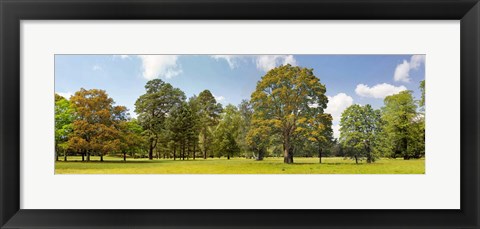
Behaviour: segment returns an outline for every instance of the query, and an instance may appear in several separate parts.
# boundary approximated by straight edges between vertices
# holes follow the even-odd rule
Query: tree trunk
[[[55,142],[55,151],[56,161],[59,161],[58,146]]]
[[[367,163],[372,163],[373,161],[373,155],[372,157],[370,147],[367,147]]]
[[[64,161],[67,161],[67,150],[65,150],[64,153]]]
[[[183,143],[182,146],[182,160],[185,160],[185,143]]]
[[[320,154],[318,154],[319,158],[319,163],[322,163],[322,149],[319,145],[318,153]]]
[[[207,159],[207,154],[206,139],[206,129],[204,129],[203,138],[203,154],[204,152],[203,157],[205,159]]]
[[[123,152],[123,160],[126,161],[126,152]]]
[[[197,145],[194,141],[193,146],[193,160],[195,160],[195,156],[197,148],[196,150],[195,146]]]
[[[173,160],[176,160],[176,147],[174,144],[173,156]]]
[[[149,160],[153,160],[153,149],[154,149],[153,145],[153,141],[150,141],[149,154]]]
[[[293,163],[293,147],[292,147],[288,145],[287,144],[284,150],[284,163],[290,164]]]
[[[358,164],[358,159],[356,155],[355,156],[354,155],[356,164]]]
[[[284,163],[290,164],[293,163],[293,147],[290,143],[290,136],[284,134],[284,141],[283,145],[284,155]]]
[[[100,153],[100,161],[103,162],[103,153],[104,152]]]
[[[82,157],[82,162],[85,161],[85,153],[83,152],[81,153]]]
[[[230,153],[227,153],[227,159],[230,160]]]

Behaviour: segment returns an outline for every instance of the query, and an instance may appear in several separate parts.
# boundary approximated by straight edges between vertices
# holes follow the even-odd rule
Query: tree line
[[[332,116],[325,112],[328,102],[325,85],[313,73],[313,69],[287,65],[283,65],[269,71],[258,82],[250,100],[244,100],[237,106],[231,104],[222,106],[208,89],[188,98],[183,91],[160,79],[149,80],[145,86],[145,93],[136,100],[134,110],[138,117],[130,118],[126,107],[116,105],[104,90],[95,89],[87,90],[82,88],[68,99],[55,93],[55,145],[56,159],[63,155],[65,162],[68,155],[81,155],[83,160],[89,161],[91,155],[99,156],[102,162],[104,155],[121,155],[123,159],[145,157],[152,159],[167,158],[183,160],[219,157],[242,157],[260,160],[267,156],[283,157],[285,163],[293,163],[294,156],[318,157],[321,164],[323,155],[339,155],[358,160],[373,162],[380,156],[415,158],[424,156],[424,120],[421,109],[417,109],[417,104],[424,108],[424,97],[419,101],[415,101],[410,90],[385,98],[385,106],[379,110],[375,110],[369,105],[352,105],[343,112],[340,124],[340,139],[333,139]]]

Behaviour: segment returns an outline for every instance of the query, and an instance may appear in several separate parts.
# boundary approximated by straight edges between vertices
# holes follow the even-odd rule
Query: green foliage
[[[137,119],[130,119],[132,120],[123,121],[119,123],[119,127],[121,131],[120,140],[119,151],[126,154],[128,153],[134,158],[138,155],[142,153],[145,149],[147,145],[147,139],[142,135],[144,131],[142,127],[139,123]]]
[[[318,152],[319,161],[321,164],[322,153],[324,150],[331,146],[333,139],[332,121],[333,119],[330,114],[326,114],[318,113],[319,114],[314,114],[312,118],[308,119],[307,127],[305,133],[307,139],[315,144]]]
[[[214,133],[215,138],[214,143],[216,147],[217,156],[226,156],[229,160],[231,156],[234,156],[239,153],[240,149],[239,145],[237,141],[239,135],[240,127],[242,121],[241,116],[237,108],[229,103],[225,108],[221,116],[222,116],[218,125]]]
[[[174,143],[173,147],[180,146],[182,159],[184,160],[186,151],[185,150],[189,143],[193,142],[197,139],[196,132],[194,129],[196,127],[196,123],[194,118],[194,114],[188,103],[184,102],[175,107],[172,109],[167,120],[167,127],[170,132],[170,138]]]
[[[369,105],[362,106],[355,103],[343,111],[340,123],[340,141],[344,150],[345,150],[347,156],[354,159],[358,164],[358,160],[366,159],[368,163],[374,162],[378,155],[375,154],[374,148],[381,129],[381,115],[380,110],[375,110]]]
[[[205,160],[208,154],[209,148],[209,144],[210,146],[213,142],[212,136],[213,134],[211,129],[218,124],[221,112],[222,112],[222,104],[218,103],[212,94],[209,90],[204,90],[198,95],[197,100],[199,110],[198,111],[202,138],[203,154]]]
[[[243,100],[239,106],[229,105],[224,109],[209,90],[204,90],[197,96],[186,99],[184,92],[159,79],[148,81],[145,86],[145,93],[136,100],[135,111],[138,115],[138,119],[129,119],[126,107],[114,106],[114,102],[105,91],[97,89],[88,90],[80,89],[68,100],[55,93],[55,145],[56,153],[69,151],[75,154],[88,155],[110,156],[121,153],[125,160],[127,154],[134,158],[141,158],[148,153],[148,158],[152,161],[154,152],[159,160],[161,155],[166,159],[195,159],[198,149],[204,158],[216,156],[230,158],[240,156],[261,160],[281,156],[284,163],[293,163],[293,154],[297,157],[319,157],[319,162],[328,164],[331,158],[321,158],[327,156],[335,156],[353,158],[359,164],[365,159],[368,164],[375,161],[380,157],[402,157],[406,159],[423,157],[425,153],[425,81],[421,81],[420,86],[422,93],[422,100],[415,101],[410,91],[403,91],[385,98],[382,110],[375,110],[369,105],[352,105],[343,112],[340,124],[340,136],[339,140],[333,138],[332,116],[323,112],[327,105],[326,88],[313,73],[313,69],[284,65],[271,70],[262,77],[251,96],[251,101]],[[310,168],[319,173],[330,172],[318,171],[316,166]],[[263,170],[254,165],[252,168]]]
[[[135,103],[135,111],[138,115],[138,119],[145,131],[144,134],[147,138],[149,143],[149,159],[153,159],[153,152],[157,145],[159,138],[159,133],[165,129],[165,120],[168,113],[171,109],[183,102],[186,98],[184,92],[168,83],[166,83],[159,79],[155,79],[147,82],[145,86],[146,92],[137,99]]]
[[[256,89],[252,94],[251,101],[254,111],[253,118],[253,122],[257,123],[257,127],[268,126],[272,134],[278,135],[282,140],[285,163],[293,163],[294,142],[302,131],[303,126],[307,123],[307,120],[311,118],[316,114],[322,113],[326,107],[328,100],[325,94],[326,90],[325,85],[321,84],[319,79],[313,73],[313,69],[295,67],[288,64],[270,70],[257,84]]]
[[[400,93],[386,97],[384,101],[385,106],[382,108],[383,114],[382,118],[385,123],[385,133],[386,137],[384,141],[388,142],[390,152],[393,153],[389,156],[396,157],[400,156],[405,159],[416,158],[420,157],[424,154],[424,150],[421,145],[425,145],[424,144],[424,140],[421,140],[421,133],[424,132],[424,126],[423,115],[417,113],[417,108],[411,91],[402,91]],[[417,141],[421,141],[422,143],[418,143]]]
[[[423,80],[420,82],[420,86],[419,87],[421,91],[421,99],[419,104],[421,108],[422,106],[422,109],[425,105],[425,80]]]
[[[250,153],[251,149],[247,141],[247,135],[250,130],[251,126],[252,119],[253,113],[254,112],[251,103],[247,100],[242,100],[238,107],[238,111],[240,116],[240,123],[238,136],[236,140],[239,146],[241,152],[243,156],[247,158],[251,156]]]
[[[73,126],[72,124],[75,119],[74,110],[69,101],[63,97],[62,97],[55,93],[55,149],[57,158],[61,150],[65,156],[68,149],[68,141],[73,131]]]

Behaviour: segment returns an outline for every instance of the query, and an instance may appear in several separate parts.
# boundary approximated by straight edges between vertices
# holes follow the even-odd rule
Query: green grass
[[[67,162],[59,161],[55,163],[55,173],[58,174],[425,174],[425,159],[420,159],[410,160],[382,158],[374,163],[368,164],[363,161],[358,165],[352,160],[341,158],[322,158],[322,164],[318,164],[318,158],[294,158],[294,164],[283,164],[283,158],[267,158],[262,161],[256,161],[252,159],[239,158],[235,158],[228,160],[225,158],[187,160],[157,159],[152,160],[144,159],[128,159],[125,163],[122,158],[106,156],[104,162],[100,162],[98,157],[92,157],[90,162],[80,162],[81,157],[69,157]]]

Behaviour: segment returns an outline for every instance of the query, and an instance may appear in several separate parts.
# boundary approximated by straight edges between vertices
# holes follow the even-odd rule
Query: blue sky
[[[248,99],[255,88],[257,81],[270,69],[283,64],[291,64],[314,69],[314,74],[326,85],[329,102],[327,110],[334,118],[334,133],[338,137],[338,124],[341,113],[347,107],[352,104],[370,104],[375,108],[380,108],[383,104],[384,97],[398,92],[402,90],[413,90],[415,98],[420,99],[419,82],[425,79],[425,55],[419,55],[241,55],[90,55],[55,55],[55,92],[68,98],[73,93],[81,88],[90,89],[94,88],[103,89],[114,99],[117,105],[123,105],[127,107],[132,117],[136,117],[134,110],[134,102],[144,91],[144,86],[147,81],[155,78],[159,78],[184,91],[187,96],[197,95],[205,89],[209,89],[214,95],[218,101],[225,105],[230,103],[236,105],[243,99]]]

